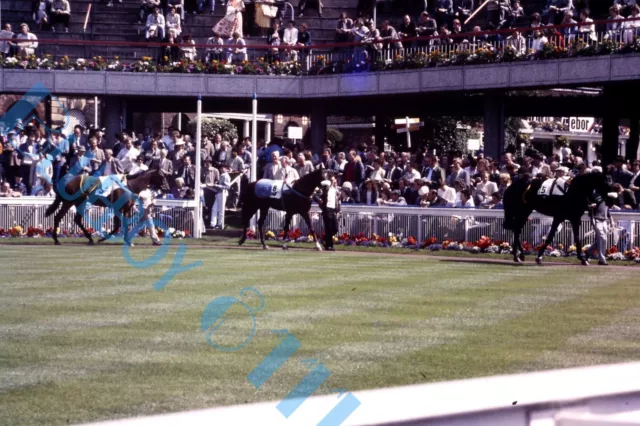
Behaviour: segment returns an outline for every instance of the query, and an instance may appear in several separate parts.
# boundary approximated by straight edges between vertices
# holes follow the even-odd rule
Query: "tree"
[[[454,117],[428,117],[424,119],[425,126],[420,130],[420,137],[418,144],[420,148],[426,148],[430,151],[435,149],[438,154],[445,154],[451,152],[456,152],[465,153],[467,150],[467,141],[469,134],[468,130],[459,128],[460,120]]]
[[[238,129],[233,123],[227,120],[208,117],[203,117],[201,125],[202,135],[212,134],[213,135],[220,133],[224,139],[231,141],[233,139],[238,137]],[[197,120],[193,120],[188,123],[187,127],[189,133],[195,136],[197,129]]]
[[[344,137],[342,132],[335,128],[327,128],[327,133],[326,131],[327,138],[332,144],[334,147],[341,142],[342,142],[343,138]]]

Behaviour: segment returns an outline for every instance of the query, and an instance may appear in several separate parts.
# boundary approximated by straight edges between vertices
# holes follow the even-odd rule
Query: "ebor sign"
[[[595,123],[595,119],[593,117],[589,118],[583,117],[571,117],[569,120],[569,128],[570,132],[591,132],[593,128]]]

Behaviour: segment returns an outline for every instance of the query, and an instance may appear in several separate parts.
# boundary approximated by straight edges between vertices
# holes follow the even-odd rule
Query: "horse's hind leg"
[[[292,215],[290,213],[286,213],[285,218],[284,229],[283,242],[282,249],[284,250],[288,250],[287,243],[289,239],[289,234],[290,224],[292,219]]]
[[[587,266],[589,265],[588,257],[583,256],[582,249],[582,242],[580,238],[580,234],[581,218],[571,222],[572,228],[573,230],[577,253],[577,257],[580,261],[582,265]]]
[[[58,239],[58,234],[57,234],[60,222],[64,217],[72,205],[69,203],[63,202],[61,208],[58,213],[54,217],[54,223],[52,235],[53,240],[55,245],[61,245]]]
[[[77,211],[74,217],[74,221],[79,227],[82,231],[86,238],[88,238],[89,242],[88,244],[90,245],[94,245],[94,243],[93,239],[91,235],[84,226],[82,222],[82,215],[81,213]]]
[[[561,221],[554,219],[552,223],[551,228],[547,237],[544,243],[540,248],[536,259],[536,263],[541,264],[544,252],[547,246],[551,244],[556,233],[559,225]]]
[[[261,208],[260,211],[260,217],[258,221],[258,225],[260,237],[260,240],[263,247],[266,251],[269,247],[265,244],[264,235],[264,225],[268,213],[269,207],[265,207],[267,208]]]
[[[257,210],[254,206],[250,206],[248,203],[244,203],[242,211],[243,232],[238,243],[239,245],[243,245],[246,240],[246,236],[250,223],[251,219],[255,214]]]

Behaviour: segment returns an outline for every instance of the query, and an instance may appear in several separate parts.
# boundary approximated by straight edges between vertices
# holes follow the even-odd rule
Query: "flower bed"
[[[185,59],[175,62],[170,62],[168,57],[164,57],[161,63],[154,62],[151,57],[146,57],[127,63],[116,57],[110,60],[100,56],[89,59],[78,58],[74,63],[66,56],[54,61],[51,55],[20,57],[0,57],[0,67],[8,69],[22,69],[96,71],[156,73],[221,74],[256,75],[302,75],[335,74],[395,70],[418,69],[433,67],[513,62],[617,54],[640,53],[640,39],[636,38],[632,42],[622,43],[606,40],[597,45],[589,44],[579,40],[569,45],[561,46],[549,42],[538,52],[532,50],[522,53],[508,45],[503,48],[482,47],[474,50],[468,49],[469,45],[460,44],[457,50],[449,52],[433,50],[429,53],[420,52],[405,55],[396,55],[393,59],[360,61],[344,60],[330,62],[323,56],[317,56],[307,72],[299,62],[266,61],[263,57],[251,62],[244,61],[237,64],[229,64],[224,61],[192,61]]]
[[[338,245],[366,247],[392,248],[400,248],[418,250],[450,252],[465,252],[479,254],[508,254],[512,253],[512,247],[508,242],[496,240],[483,236],[475,242],[446,240],[440,241],[434,236],[419,243],[415,237],[411,236],[395,235],[390,233],[386,236],[381,236],[374,234],[370,238],[361,233],[355,235],[343,234],[334,236],[334,243]],[[616,247],[611,247],[606,254],[606,259],[614,261],[633,261],[640,264],[640,247],[636,247],[623,253],[619,252]],[[576,246],[565,247],[561,244],[545,248],[544,255],[550,257],[567,257],[576,256],[577,252]],[[298,228],[289,232],[289,239],[298,242],[313,242],[312,235],[303,236]],[[524,255],[536,254],[541,246],[532,247],[528,242],[522,242]],[[278,239],[273,231],[267,231],[264,236],[268,240],[281,240],[285,233],[280,231]],[[252,231],[246,233],[248,239],[258,239],[257,235]],[[591,247],[587,245],[582,248],[583,254]],[[596,258],[598,252],[594,250],[590,257]]]
[[[20,226],[16,225],[8,229],[0,228],[0,238],[40,238],[44,237],[51,238],[53,233],[53,228],[50,227],[45,230],[40,227],[29,227],[25,230]],[[189,230],[180,231],[173,228],[168,228],[166,233],[162,228],[157,228],[156,230],[158,237],[162,238],[168,235],[172,238],[191,238],[192,236]],[[58,238],[83,238],[84,234],[80,232],[72,232],[62,229],[58,229]],[[99,232],[90,227],[86,229],[92,236],[102,236],[109,231],[103,230]],[[142,237],[148,235],[148,230],[144,229],[137,234]]]

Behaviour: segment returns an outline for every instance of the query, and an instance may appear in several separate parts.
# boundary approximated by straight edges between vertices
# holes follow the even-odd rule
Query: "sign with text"
[[[286,136],[290,139],[302,139],[303,135],[303,129],[300,127],[289,127],[288,130],[288,136]]]
[[[480,149],[480,139],[469,139],[468,138],[467,143],[468,150],[472,151],[476,151]]]
[[[585,132],[590,133],[593,129],[596,120],[592,117],[571,117],[569,120],[569,128],[570,132]]]

